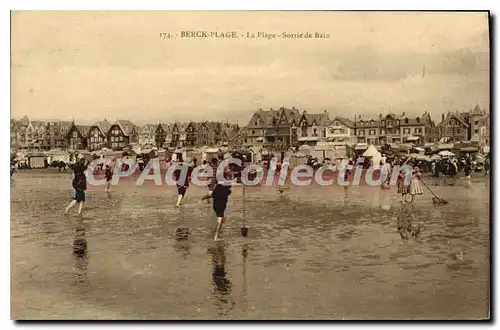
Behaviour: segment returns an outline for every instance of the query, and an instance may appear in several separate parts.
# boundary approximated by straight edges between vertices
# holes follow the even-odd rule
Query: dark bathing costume
[[[182,195],[184,197],[186,192],[189,185],[189,181],[191,180],[191,174],[193,170],[193,166],[188,166],[187,169],[187,174],[185,179],[183,181],[185,182],[178,182],[181,178],[182,168],[179,168],[174,171],[174,178],[177,182],[176,187],[177,185],[178,195]]]
[[[72,182],[72,185],[75,190],[75,194],[74,201],[75,199],[78,203],[82,202],[85,202],[85,191],[87,188],[87,183],[85,173],[84,173],[87,168],[86,166],[80,163],[75,166],[74,171],[74,178]]]
[[[106,168],[105,175],[106,181],[108,181],[108,182],[112,180],[112,173],[110,168]]]
[[[217,184],[214,189],[213,194],[212,192],[213,202],[213,209],[216,214],[217,217],[223,218],[224,216],[224,212],[225,212],[228,200],[228,197],[231,193],[230,185],[218,184]]]

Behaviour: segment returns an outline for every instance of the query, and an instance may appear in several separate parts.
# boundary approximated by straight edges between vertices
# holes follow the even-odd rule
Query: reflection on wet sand
[[[176,189],[146,189],[133,185],[116,187],[110,200],[102,190],[89,191],[83,222],[75,216],[68,219],[58,213],[58,205],[72,196],[70,175],[65,178],[47,174],[45,180],[53,182],[52,189],[36,184],[32,174],[19,173],[11,192],[12,318],[102,318],[108,315],[124,320],[130,317],[164,319],[182,318],[193,319],[287,319],[291,318],[310,319],[401,319],[478,318],[487,315],[489,303],[489,198],[483,182],[474,182],[469,189],[456,186],[436,186],[435,192],[450,202],[446,205],[432,205],[431,194],[417,199],[414,206],[401,204],[395,189],[352,187],[346,193],[342,187],[292,187],[280,195],[274,187],[247,189],[244,204],[242,191],[236,189],[228,206],[225,242],[213,243],[214,218],[211,205],[201,204],[196,196],[207,191],[193,187],[183,208],[175,208]],[[248,237],[242,237],[240,229],[247,220],[250,228]],[[36,213],[30,213],[33,203],[36,200]],[[82,306],[82,298],[89,304]]]
[[[191,245],[189,240],[189,236],[190,232],[189,228],[183,228],[185,227],[181,228],[177,228],[176,230],[175,239],[175,251],[179,252],[184,259],[188,259],[191,248]]]
[[[88,249],[87,239],[85,238],[86,230],[82,219],[81,218],[77,220],[76,227],[74,231],[75,235],[75,238],[73,242],[73,253],[75,261],[74,268],[74,284],[78,286],[82,286],[88,283],[88,257],[87,253]]]
[[[215,300],[215,304],[219,311],[219,316],[224,316],[234,308],[235,302],[231,299],[232,284],[227,277],[227,273],[225,268],[226,262],[225,250],[223,242],[217,242],[214,248],[209,249],[209,251],[212,256],[212,267],[213,265],[212,274],[213,294]]]
[[[423,228],[423,224],[417,221],[417,216],[412,205],[403,203],[401,206],[397,219],[397,228],[401,238],[406,240],[410,238],[418,238],[422,228]]]

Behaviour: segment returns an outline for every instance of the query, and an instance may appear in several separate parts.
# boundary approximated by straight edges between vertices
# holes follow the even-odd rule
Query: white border
[[[7,127],[10,117],[10,96],[9,92],[10,80],[10,10],[94,10],[98,9],[143,10],[167,9],[174,10],[224,10],[257,10],[369,10],[468,10],[492,10],[492,13],[500,13],[498,1],[471,0],[440,1],[430,0],[408,1],[359,1],[334,2],[314,0],[302,1],[290,0],[274,1],[274,2],[258,0],[249,1],[244,3],[233,1],[224,2],[219,0],[203,1],[180,1],[176,3],[166,3],[146,0],[138,1],[124,0],[115,2],[99,0],[79,1],[47,0],[45,1],[2,1],[0,6],[2,7],[0,24],[2,28],[1,40],[2,44],[2,100],[3,109],[1,113],[4,118],[2,122],[6,129],[1,131],[5,135],[2,145],[2,156],[7,157],[10,149],[9,142],[10,136]],[[1,283],[3,287],[1,307],[2,313],[2,327],[10,328],[14,326],[10,319],[10,208],[9,183],[7,177],[7,158],[1,164],[3,176],[1,176],[3,190],[1,200],[4,205],[1,209],[4,214],[1,231],[3,236],[1,253],[2,259]],[[454,328],[463,325],[455,324],[440,324],[440,325]],[[129,324],[135,328],[142,328],[147,325]],[[498,116],[494,115],[496,127],[500,127],[498,120]],[[250,326],[262,328],[270,326],[258,324]],[[498,237],[498,224],[495,228],[494,238]],[[497,134],[494,139],[496,146],[500,142]],[[420,324],[429,328],[437,327],[437,325]],[[493,162],[495,174],[499,172],[495,162]],[[107,327],[103,323],[94,327],[101,328]],[[60,325],[64,328],[69,328],[74,325]],[[408,327],[413,327],[418,325],[412,324],[404,324]],[[498,262],[497,255],[493,252],[494,260]],[[332,326],[350,326],[338,323]],[[387,324],[376,324],[380,327],[387,327]],[[302,327],[309,327],[312,325],[298,324]],[[498,96],[497,89],[490,91]],[[357,324],[357,326],[364,326],[369,324]],[[495,203],[500,197],[495,196]],[[208,324],[204,326],[220,326]],[[170,323],[169,327],[176,325]],[[192,326],[186,324],[182,326]],[[230,324],[236,326],[242,325]]]

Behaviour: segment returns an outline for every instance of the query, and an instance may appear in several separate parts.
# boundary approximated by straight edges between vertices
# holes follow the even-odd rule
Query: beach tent
[[[381,158],[381,155],[379,151],[372,145],[370,145],[365,151],[362,155],[364,157],[376,157]]]

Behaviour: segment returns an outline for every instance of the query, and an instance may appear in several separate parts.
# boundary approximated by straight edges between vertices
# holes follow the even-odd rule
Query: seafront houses
[[[246,146],[250,146],[247,142],[247,127],[243,127],[238,129],[236,133],[231,137],[229,139],[228,145],[233,148],[240,148]]]
[[[76,125],[73,121],[72,125],[66,135],[67,147],[72,150],[87,150],[87,140],[90,129],[90,126],[80,125]]]
[[[170,147],[184,147],[186,142],[186,134],[185,130],[188,124],[180,122],[175,122],[172,127],[172,136],[170,144]]]
[[[481,147],[488,146],[490,145],[490,117],[489,113],[485,110],[476,105],[474,109],[470,111],[469,115],[467,117],[467,121],[469,125],[468,130],[468,136],[469,140],[478,142]]]
[[[199,145],[202,146],[210,146],[212,143],[211,128],[209,127],[208,122],[205,121],[199,124],[198,123],[197,134],[197,140]]]
[[[247,126],[246,134],[248,144],[262,145],[263,147],[271,149],[286,149],[292,145],[292,138],[297,132],[301,114],[295,107],[289,109],[282,107],[277,110],[272,109],[265,111],[261,109],[253,114]]]
[[[423,116],[410,117],[403,114],[398,116],[393,113],[389,113],[385,116],[379,115],[379,119],[365,119],[361,116],[354,124],[358,142],[372,144],[387,145],[395,145],[399,144],[412,143],[416,145],[422,145],[427,142],[432,142],[437,141],[435,125],[428,112],[424,112]]]
[[[155,146],[158,148],[162,148],[169,145],[171,141],[171,125],[169,124],[160,123],[156,126],[155,133]]]
[[[185,130],[185,140],[184,147],[192,147],[196,146],[197,142],[198,123],[191,121],[186,125]]]
[[[464,141],[468,140],[468,129],[469,125],[458,112],[453,113],[449,112],[446,115],[442,114],[442,119],[438,126],[437,126],[439,134],[439,139],[446,138],[450,142],[457,142]]]
[[[422,145],[428,143],[435,142],[435,138],[434,131],[435,129],[433,120],[431,118],[429,113],[425,112],[423,116],[409,117],[403,117],[400,119],[401,133],[401,137],[402,143],[412,143],[418,145]]]
[[[95,151],[100,150],[105,147],[108,147],[108,133],[110,129],[111,125],[106,119],[96,123],[90,126],[88,138],[87,143],[89,151]]]
[[[239,124],[231,124],[226,122],[221,124],[221,130],[222,128],[221,137],[221,143],[226,144],[228,144],[239,131],[240,129],[238,125]]]
[[[298,144],[303,144],[314,145],[321,141],[325,141],[327,137],[327,132],[330,121],[329,115],[327,109],[323,113],[315,114],[311,114],[304,110],[301,115],[298,124],[299,129],[297,131]]]
[[[66,136],[73,123],[74,122],[68,121],[49,121],[44,123],[46,127],[44,139],[46,141],[42,144],[49,147],[46,149],[51,149],[55,148],[60,149],[67,149],[67,141]]]
[[[135,125],[131,121],[127,120],[118,120],[110,126],[108,133],[108,145],[111,149],[116,150],[122,150],[127,147],[132,143],[136,143],[138,139],[137,131]]]
[[[375,144],[373,145],[379,144],[379,121],[372,118],[368,119],[361,117],[356,123],[356,135],[359,143]]]
[[[338,116],[331,120],[327,127],[326,134],[326,140],[331,144],[340,146],[345,145],[353,145],[357,143],[357,139],[355,133],[355,125],[353,121],[347,118]]]
[[[138,142],[139,146],[143,147],[147,147],[147,146],[151,147],[156,145],[155,141],[156,131],[157,125],[146,124],[139,127],[138,128]]]

